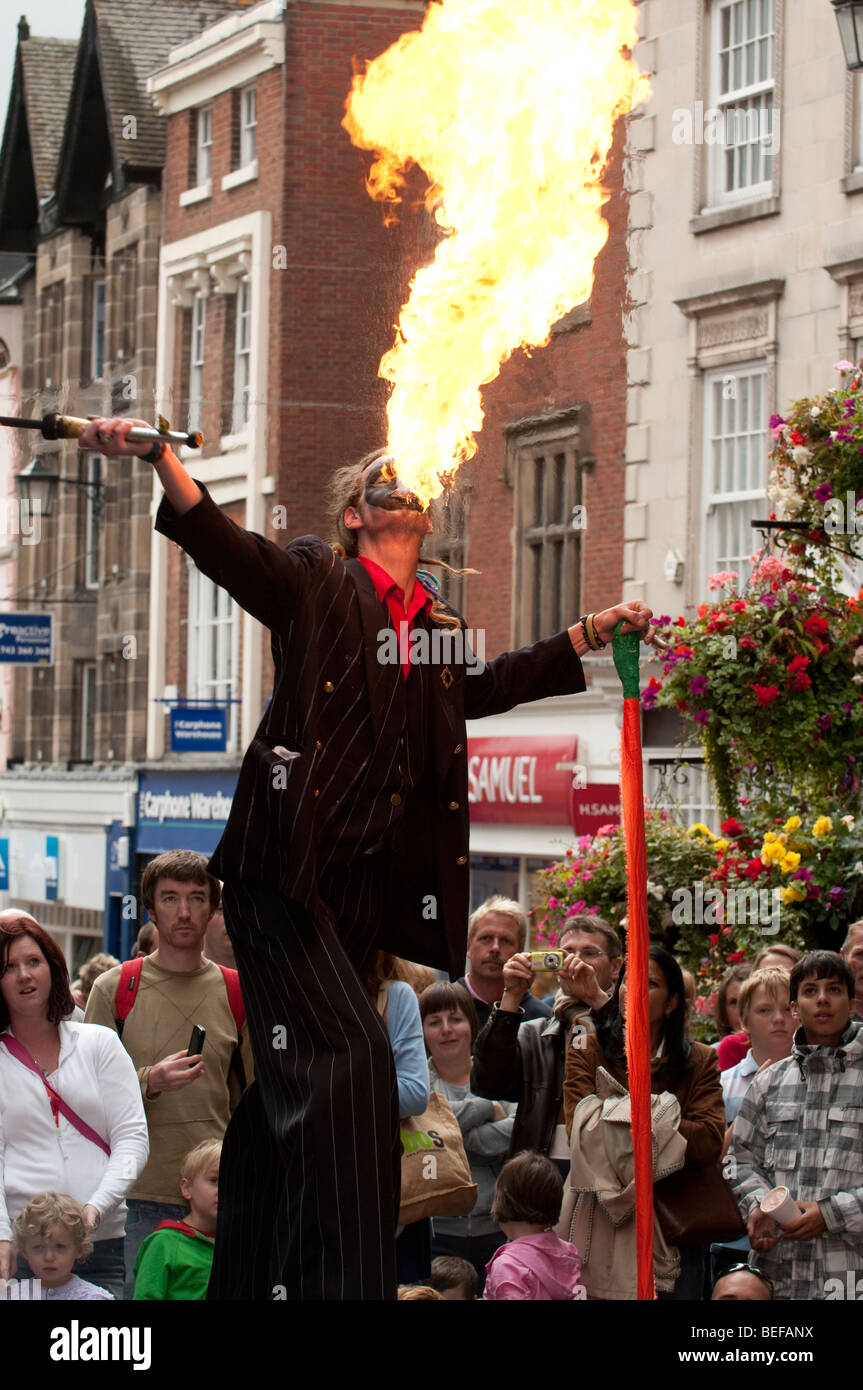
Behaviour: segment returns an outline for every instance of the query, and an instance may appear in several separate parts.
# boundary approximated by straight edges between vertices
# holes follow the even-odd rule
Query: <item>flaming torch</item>
[[[591,294],[595,259],[607,239],[602,178],[612,142],[615,119],[647,95],[646,84],[628,55],[637,41],[637,8],[629,0],[445,0],[429,6],[422,29],[405,34],[354,79],[343,123],[355,145],[375,152],[367,189],[392,212],[402,197],[405,170],[417,163],[430,179],[426,202],[443,234],[432,262],[417,273],[399,319],[394,344],[381,360],[380,375],[394,384],[388,402],[388,451],[397,461],[399,475],[425,503],[442,492],[442,479],[475,453],[482,423],[481,386],[495,379],[503,362],[519,347],[545,344],[553,323]]]

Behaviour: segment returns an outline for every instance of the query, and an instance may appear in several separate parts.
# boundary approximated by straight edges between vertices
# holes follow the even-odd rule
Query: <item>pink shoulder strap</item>
[[[10,1034],[6,1033],[0,1039],[15,1058],[28,1069],[34,1072],[42,1082],[52,1103],[52,1109],[56,1108],[83,1136],[96,1145],[110,1157],[111,1151],[110,1147],[92,1127],[87,1124],[59,1095],[50,1084],[44,1074],[21,1043]]]

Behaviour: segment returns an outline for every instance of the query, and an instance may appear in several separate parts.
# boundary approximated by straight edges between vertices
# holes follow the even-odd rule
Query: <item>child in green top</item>
[[[217,1214],[219,1165],[222,1145],[221,1140],[207,1140],[197,1145],[184,1159],[179,1188],[190,1207],[186,1221],[165,1220],[142,1242],[135,1265],[134,1300],[205,1300],[212,1264]]]

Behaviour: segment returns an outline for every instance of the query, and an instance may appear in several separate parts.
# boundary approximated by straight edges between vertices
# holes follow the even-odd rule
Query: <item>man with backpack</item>
[[[132,1271],[139,1246],[163,1219],[180,1219],[185,1211],[179,1188],[179,1173],[185,1153],[203,1140],[221,1138],[253,1069],[237,972],[208,961],[202,953],[207,926],[220,898],[219,882],[206,871],[206,857],[190,851],[176,850],[160,855],[147,866],[142,877],[142,901],[158,930],[158,947],[151,955],[111,969],[96,980],[88,1000],[86,1021],[111,1027],[119,1034],[138,1071],[150,1135],[150,1158],[129,1196],[126,1238],[127,1297],[132,1297]],[[194,1027],[207,1030],[202,1047],[190,1056],[189,1045]]]

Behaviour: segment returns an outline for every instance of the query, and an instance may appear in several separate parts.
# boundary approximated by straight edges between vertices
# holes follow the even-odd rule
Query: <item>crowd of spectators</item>
[[[0,1277],[9,1299],[204,1299],[218,1218],[218,1177],[222,1135],[254,1067],[217,881],[200,855],[176,850],[153,861],[143,875],[142,896],[149,915],[125,964],[101,952],[85,963],[72,984],[59,946],[31,916],[11,908],[0,914]],[[560,942],[562,961],[546,997],[527,946],[527,918],[518,903],[496,896],[477,909],[469,923],[466,975],[457,984],[380,951],[365,980],[393,1047],[400,1115],[418,1130],[417,1143],[445,1146],[424,1115],[443,1097],[463,1166],[462,1207],[446,1204],[400,1226],[396,1244],[401,1300],[626,1300],[636,1298],[633,1160],[626,1055],[627,977],[620,936],[590,912],[571,918]],[[649,995],[654,1161],[654,1269],[659,1300],[830,1299],[863,1262],[863,921],[852,925],[840,950],[800,953],[777,942],[729,970],[717,994],[715,1045],[690,1036],[693,983],[670,952],[654,942],[649,951]]]

